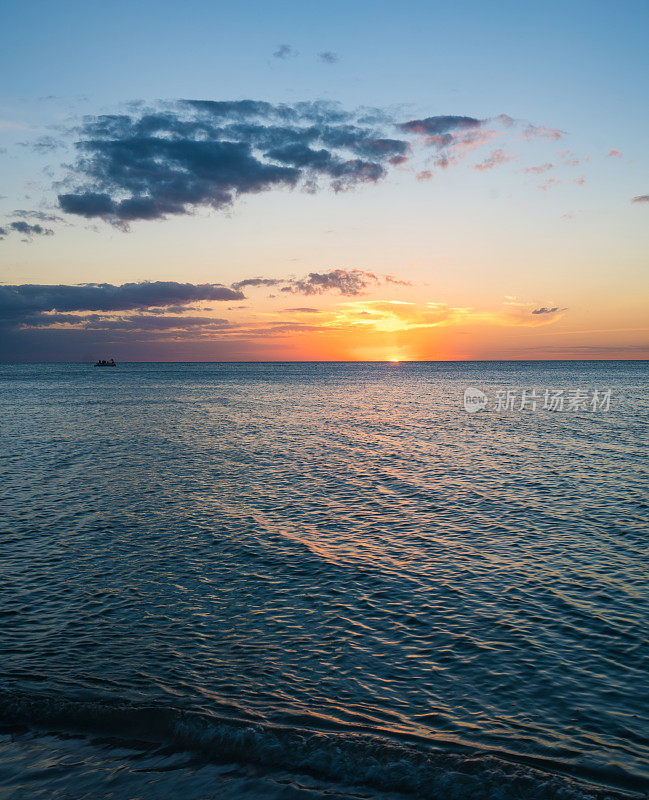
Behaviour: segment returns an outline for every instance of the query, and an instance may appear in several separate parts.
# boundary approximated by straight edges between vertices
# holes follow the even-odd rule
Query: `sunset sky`
[[[647,152],[649,64],[649,4],[641,2],[455,3],[416,2],[246,3],[170,2],[27,2],[6,8],[0,32],[0,67],[5,78],[0,99],[0,360],[8,361],[92,360],[296,360],[649,358],[649,156]]]

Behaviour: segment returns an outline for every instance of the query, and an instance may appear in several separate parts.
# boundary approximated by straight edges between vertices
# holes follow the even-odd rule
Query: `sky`
[[[642,2],[498,2],[308,3],[132,2],[27,2],[5,6],[0,37],[0,159],[0,361],[86,361],[113,356],[117,361],[616,359],[649,358],[649,156],[647,152],[649,63],[649,4]]]

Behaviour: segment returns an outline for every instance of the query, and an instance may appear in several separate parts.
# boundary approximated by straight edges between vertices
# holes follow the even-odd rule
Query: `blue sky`
[[[6,285],[157,280],[229,284],[253,275],[295,276],[341,268],[396,275],[413,285],[387,298],[415,304],[425,292],[428,303],[498,315],[509,297],[532,306],[567,308],[555,315],[557,337],[580,331],[573,346],[599,348],[601,355],[641,352],[644,331],[614,336],[609,331],[642,328],[647,296],[647,203],[631,203],[632,198],[649,194],[649,159],[646,149],[649,6],[646,2],[498,3],[329,3],[139,3],[26,2],[5,8],[0,36],[0,68],[7,79],[0,100],[1,228],[16,221],[16,209],[55,215],[51,236],[9,234],[0,244],[1,279]],[[451,114],[486,120],[504,114],[521,121],[516,135],[504,133],[450,169],[431,169],[425,144],[420,144],[417,169],[395,168],[382,180],[344,193],[276,190],[248,195],[224,209],[195,208],[189,214],[135,222],[126,233],[103,221],[60,213],[57,197],[75,159],[74,145],[83,116],[133,112],[132,100],[148,106],[184,98],[219,100],[255,99],[274,104],[327,99],[349,110],[365,107],[385,109],[396,122]],[[281,313],[271,297],[252,298],[248,312],[256,317]],[[324,327],[335,328],[341,297],[322,294],[319,309],[331,315]],[[494,355],[514,355],[512,332],[494,337]],[[561,139],[523,136],[527,123],[561,132]],[[482,171],[475,166],[501,151],[502,165]],[[404,357],[423,357],[428,351],[420,345],[404,348]],[[367,292],[368,302],[386,299],[386,286]],[[454,347],[446,355],[466,357],[482,351]],[[37,147],[45,136],[57,141],[58,148]],[[290,356],[289,343],[277,351]],[[546,173],[530,171],[551,164]]]

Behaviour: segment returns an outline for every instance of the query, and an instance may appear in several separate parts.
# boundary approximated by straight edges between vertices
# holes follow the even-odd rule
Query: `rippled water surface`
[[[584,792],[638,795],[649,789],[649,406],[646,362],[595,363],[353,364],[127,364],[108,370],[79,365],[0,365],[2,520],[0,574],[0,797],[49,797],[54,789],[71,797],[371,797],[393,792],[435,797],[582,797]],[[469,384],[488,391],[526,387],[612,389],[610,411],[463,411],[462,395]]]

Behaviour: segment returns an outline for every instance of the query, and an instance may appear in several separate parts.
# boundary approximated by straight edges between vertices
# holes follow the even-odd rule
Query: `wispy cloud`
[[[545,191],[558,185],[561,183],[561,180],[556,178],[549,178],[539,185],[538,188]]]
[[[542,174],[554,168],[554,164],[547,162],[543,164],[527,167],[523,169],[523,172],[533,174]]]
[[[339,58],[337,54],[331,51],[323,51],[318,54],[319,59],[323,62],[327,64],[333,64],[338,62]]]
[[[553,314],[559,311],[559,307],[555,307],[549,308],[545,307],[541,307],[533,310],[530,312],[534,315],[547,314]]]
[[[54,222],[61,221],[62,218],[58,215],[37,210],[15,209],[10,216],[28,220],[37,220],[41,222]]]
[[[562,138],[565,134],[565,132],[558,129],[535,125],[531,123],[528,123],[523,132],[523,136],[527,141],[536,138],[540,138],[554,141]]]
[[[299,52],[289,44],[281,44],[273,53],[273,57],[277,59],[284,60],[291,58],[297,57],[299,54]]]
[[[481,171],[490,170],[502,164],[504,164],[512,160],[512,155],[501,149],[495,150],[481,162],[473,165],[473,169]]]
[[[633,203],[649,203],[649,194],[645,195],[641,195],[633,197],[631,201]]]

